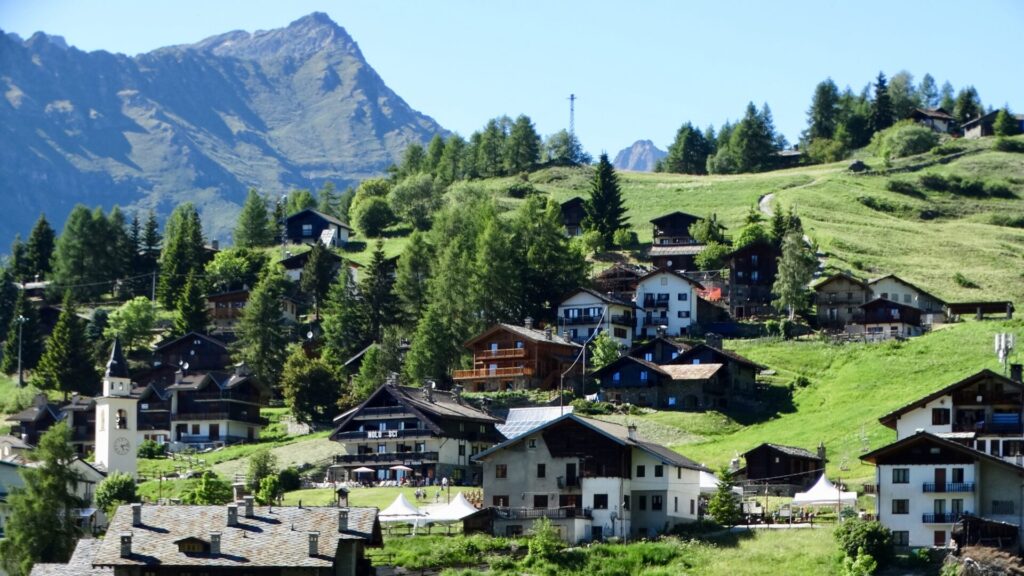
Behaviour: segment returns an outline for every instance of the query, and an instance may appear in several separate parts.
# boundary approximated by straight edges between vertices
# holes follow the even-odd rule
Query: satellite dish
[[[313,331],[309,330],[306,335],[308,339],[312,339],[314,335]]]
[[[666,261],[667,267],[672,267],[673,263],[673,261],[671,260]]]
[[[182,367],[183,367],[184,370],[188,370],[189,368],[189,363],[187,362],[185,362]]]

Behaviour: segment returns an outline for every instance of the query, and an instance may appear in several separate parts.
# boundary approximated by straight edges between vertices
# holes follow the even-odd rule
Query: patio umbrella
[[[409,472],[413,471],[413,469],[407,466],[403,465],[395,465],[388,468],[391,470],[398,471]]]
[[[354,473],[372,473],[374,470],[364,466],[365,467],[360,467],[353,470]]]

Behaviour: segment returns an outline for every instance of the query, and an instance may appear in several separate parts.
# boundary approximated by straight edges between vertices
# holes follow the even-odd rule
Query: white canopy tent
[[[855,506],[857,501],[857,492],[842,492],[828,480],[824,473],[809,491],[796,493],[792,503],[793,506]]]
[[[699,475],[699,486],[701,495],[714,494],[717,490],[721,482],[714,474],[700,470]],[[741,497],[743,496],[743,491],[742,487],[737,486],[732,488],[732,491]]]
[[[404,494],[399,494],[390,506],[378,513],[378,517],[381,522],[409,522],[417,525],[425,520],[426,515],[407,499]]]
[[[476,507],[471,504],[460,491],[454,499],[448,504],[431,506],[424,509],[427,516],[425,520],[429,522],[454,522],[459,521],[466,517],[479,511]]]

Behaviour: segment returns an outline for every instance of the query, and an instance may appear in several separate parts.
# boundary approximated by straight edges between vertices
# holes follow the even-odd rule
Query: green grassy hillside
[[[778,382],[788,383],[800,376],[806,377],[811,384],[794,390],[792,412],[779,414],[766,421],[743,425],[721,414],[685,414],[662,412],[640,417],[641,434],[653,423],[656,431],[669,427],[678,430],[679,435],[672,444],[674,448],[694,459],[714,467],[724,465],[736,455],[765,442],[793,445],[813,449],[823,441],[828,451],[828,474],[858,481],[871,480],[873,469],[859,461],[859,455],[895,440],[895,432],[878,423],[879,417],[902,405],[984,368],[1001,369],[992,352],[993,333],[1001,332],[1023,333],[1024,320],[1013,321],[969,322],[948,326],[921,337],[901,342],[834,345],[816,341],[764,343],[729,341],[727,346],[778,371]],[[661,434],[661,439],[674,440]]]

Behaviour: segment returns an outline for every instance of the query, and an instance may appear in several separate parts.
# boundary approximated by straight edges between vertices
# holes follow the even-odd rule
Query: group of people
[[[429,497],[428,490],[424,486],[430,485],[430,484],[433,479],[428,478],[415,490],[414,495],[417,502],[426,502]],[[436,483],[437,489],[434,495],[434,503],[438,503],[441,499],[444,490],[448,488],[449,482],[447,477],[443,477],[440,481]]]

